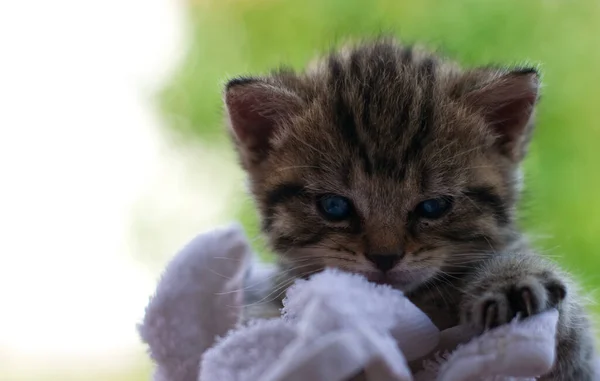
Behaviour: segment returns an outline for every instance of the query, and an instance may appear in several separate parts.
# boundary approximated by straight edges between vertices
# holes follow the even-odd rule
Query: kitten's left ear
[[[230,130],[235,141],[243,164],[247,167],[258,164],[268,155],[273,139],[284,124],[300,111],[304,104],[301,98],[289,90],[263,79],[250,78],[232,79],[227,85],[225,90],[224,99],[228,114]]]
[[[497,75],[482,86],[465,94],[464,98],[467,104],[482,113],[487,123],[497,136],[496,144],[502,153],[514,161],[519,161],[523,159],[533,126],[532,120],[536,103],[538,99],[539,87],[539,74],[533,69],[521,69]]]

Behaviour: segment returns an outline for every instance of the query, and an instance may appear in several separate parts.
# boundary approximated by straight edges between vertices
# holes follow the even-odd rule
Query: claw
[[[524,305],[526,314],[525,317],[528,317],[533,315],[533,309],[532,296],[531,291],[527,288],[525,288],[521,290],[521,295]]]
[[[495,323],[496,317],[498,313],[498,307],[496,303],[495,302],[491,302],[486,306],[485,310],[484,331],[487,331],[495,326]]]

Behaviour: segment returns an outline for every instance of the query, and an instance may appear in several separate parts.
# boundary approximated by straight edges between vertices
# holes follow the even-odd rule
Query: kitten
[[[519,166],[525,155],[533,127],[534,107],[538,100],[539,76],[534,68],[484,67],[464,70],[454,63],[419,48],[403,46],[389,39],[345,48],[311,65],[303,74],[281,69],[267,76],[236,78],[228,83],[224,94],[230,130],[262,219],[262,228],[279,259],[281,277],[272,295],[280,294],[295,278],[307,276],[328,266],[362,274],[372,281],[389,284],[401,290],[442,329],[464,322],[480,331],[506,323],[518,315],[524,318],[554,307],[560,311],[556,364],[544,380],[592,380],[593,335],[586,315],[566,274],[531,249],[514,223],[520,183]]]

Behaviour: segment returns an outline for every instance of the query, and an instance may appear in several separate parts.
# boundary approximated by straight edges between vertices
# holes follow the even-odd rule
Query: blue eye
[[[452,207],[451,198],[445,197],[441,197],[439,198],[426,200],[422,202],[418,205],[416,209],[416,213],[421,217],[429,219],[436,219],[441,217]]]
[[[351,215],[352,209],[351,202],[346,198],[341,196],[333,195],[327,195],[319,198],[317,202],[319,209],[325,218],[331,221],[339,221],[347,219]]]

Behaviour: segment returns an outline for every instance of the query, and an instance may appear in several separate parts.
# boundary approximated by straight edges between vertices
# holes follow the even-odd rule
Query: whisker
[[[276,300],[283,295],[290,286],[299,279],[308,275],[309,275],[315,271],[305,271],[301,273],[295,278],[291,278],[284,281],[276,287],[268,294],[260,300],[253,303],[247,304],[244,306],[247,307],[267,304],[272,302],[272,301]]]
[[[216,293],[214,295],[224,295],[233,293],[241,291],[245,291],[257,286],[263,283],[269,282],[281,275],[282,274],[276,271],[265,278],[251,284],[245,285],[244,287],[232,290]],[[298,261],[301,263],[297,263],[301,266],[294,266],[289,269],[284,269],[287,271],[292,271],[296,270],[300,268],[307,267],[311,265],[311,263],[305,263],[311,261],[309,260],[314,260],[314,257],[307,257],[302,261]],[[211,270],[213,272],[218,275],[222,275],[215,272]]]

